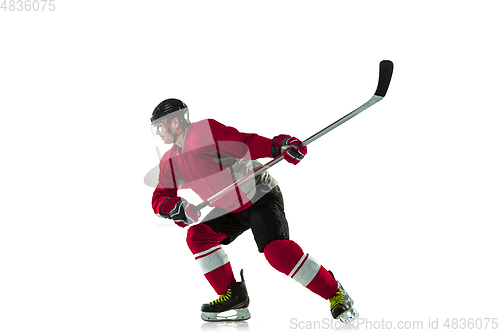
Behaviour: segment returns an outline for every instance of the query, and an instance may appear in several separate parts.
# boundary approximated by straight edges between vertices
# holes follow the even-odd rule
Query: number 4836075
[[[1,3],[0,9],[7,11],[55,11],[55,0],[3,0],[2,5]]]

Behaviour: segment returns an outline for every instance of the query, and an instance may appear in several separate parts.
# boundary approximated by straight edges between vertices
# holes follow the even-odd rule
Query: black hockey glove
[[[168,197],[162,204],[158,213],[163,217],[171,219],[180,227],[186,227],[194,222],[198,222],[199,218],[198,214],[194,209],[194,205],[190,204],[184,199],[180,197]]]

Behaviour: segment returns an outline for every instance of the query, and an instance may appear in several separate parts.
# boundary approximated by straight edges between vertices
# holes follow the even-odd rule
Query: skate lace
[[[219,296],[219,298],[210,303],[214,304],[218,303],[223,302],[229,299],[231,295],[231,289],[228,289],[227,292]]]
[[[343,301],[344,297],[344,296],[343,292],[339,289],[334,296],[330,299],[329,298],[330,304],[330,308],[332,309],[339,305]]]

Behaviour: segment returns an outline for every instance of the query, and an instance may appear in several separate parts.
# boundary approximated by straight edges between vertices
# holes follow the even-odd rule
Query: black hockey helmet
[[[154,110],[152,116],[150,119],[152,125],[155,125],[156,123],[164,121],[168,123],[171,117],[178,117],[181,122],[183,121],[188,124],[190,124],[189,117],[189,110],[186,104],[180,100],[172,98],[162,101]]]

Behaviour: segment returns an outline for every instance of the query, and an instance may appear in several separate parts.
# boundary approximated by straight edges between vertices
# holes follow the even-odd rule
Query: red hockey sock
[[[223,233],[218,233],[208,226],[203,224],[198,224],[189,228],[187,234],[187,243],[190,249],[207,279],[218,295],[225,293],[229,284],[236,281],[228,258],[225,252],[221,247],[220,242],[228,236]]]
[[[300,246],[291,240],[275,240],[267,245],[264,249],[264,253],[269,263],[277,270],[289,276],[313,292],[326,299],[332,298],[338,289],[338,284],[330,273],[321,265],[308,254],[303,252]]]

